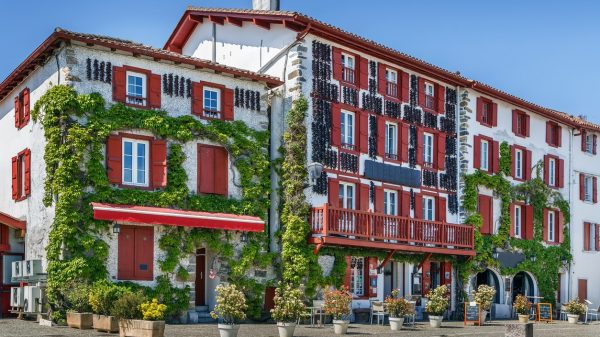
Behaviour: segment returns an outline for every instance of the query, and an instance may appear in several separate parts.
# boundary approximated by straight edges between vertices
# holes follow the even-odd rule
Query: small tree
[[[400,318],[410,314],[414,313],[412,307],[408,301],[401,297],[398,297],[400,291],[396,290],[393,290],[390,296],[385,299],[384,304],[386,309],[389,313],[390,317],[396,318]]]
[[[513,307],[516,312],[521,315],[528,315],[531,305],[527,298],[520,294],[515,298],[514,304],[513,302]]]
[[[473,292],[473,297],[474,295],[475,302],[479,304],[482,310],[489,311],[491,308],[494,298],[496,294],[496,288],[483,284],[478,287],[476,291]]]
[[[211,314],[212,319],[221,319],[226,324],[234,324],[238,321],[246,319],[246,313],[247,308],[246,299],[244,293],[232,284],[219,284],[216,288],[216,294],[217,292],[216,300],[217,304]]]
[[[573,299],[570,301],[565,305],[567,313],[574,315],[582,315],[586,313],[586,309],[587,309],[585,304],[578,301],[580,300],[577,299]]]
[[[448,293],[448,289],[446,285],[441,285],[436,288],[432,291],[430,291],[427,297],[428,301],[426,304],[425,311],[430,314],[434,316],[441,316],[447,310],[449,303]]]
[[[301,317],[306,314],[306,306],[303,302],[303,292],[298,288],[293,287],[292,284],[280,282],[277,288],[276,287],[274,300],[275,306],[271,311],[272,318],[278,322],[290,323],[295,322]]]
[[[326,292],[324,298],[325,298],[324,309],[326,314],[333,316],[333,318],[337,320],[341,320],[350,315],[350,306],[352,301],[352,297],[350,293],[344,290],[334,290]]]

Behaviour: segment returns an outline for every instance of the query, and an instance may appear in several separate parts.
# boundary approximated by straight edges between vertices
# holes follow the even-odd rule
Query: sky
[[[462,75],[488,84],[534,103],[578,116],[582,115],[600,124],[599,88],[600,70],[600,1],[510,0],[495,1],[469,0],[439,0],[419,1],[397,0],[281,0],[282,10],[298,11],[452,71],[459,71]],[[251,8],[251,0],[117,0],[88,1],[74,0],[29,0],[25,6],[23,0],[3,0],[0,4],[0,44],[11,50],[3,52],[0,58],[0,79],[4,79],[57,27],[79,32],[100,34],[132,40],[156,47],[162,47],[187,6]]]

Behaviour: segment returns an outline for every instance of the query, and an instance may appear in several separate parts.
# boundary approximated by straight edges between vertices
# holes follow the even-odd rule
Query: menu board
[[[475,322],[480,323],[480,305],[474,302],[467,303],[468,302],[464,303],[465,307],[464,322],[465,326],[468,322]]]
[[[550,303],[538,303],[537,306],[537,320],[540,321],[552,321],[552,304]]]

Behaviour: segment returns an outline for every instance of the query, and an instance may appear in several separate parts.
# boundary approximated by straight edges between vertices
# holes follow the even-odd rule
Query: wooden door
[[[138,280],[153,280],[153,248],[154,244],[153,227],[137,227],[135,230],[135,278]]]
[[[195,290],[196,297],[195,300],[196,306],[202,306],[206,305],[206,253],[204,248],[197,250],[196,259],[196,267]]]
[[[578,279],[578,297],[580,302],[584,302],[587,298],[587,279]]]

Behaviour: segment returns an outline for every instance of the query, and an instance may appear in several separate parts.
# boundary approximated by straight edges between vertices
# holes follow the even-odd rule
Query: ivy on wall
[[[227,122],[215,120],[205,123],[191,116],[171,117],[164,111],[134,109],[118,104],[107,107],[100,94],[79,95],[70,87],[58,85],[51,88],[36,103],[32,112],[33,120],[41,122],[47,142],[44,155],[46,171],[44,205],[55,207],[55,217],[51,227],[47,248],[48,268],[48,299],[53,310],[64,311],[60,306],[63,286],[74,280],[96,281],[107,277],[106,263],[108,255],[108,245],[101,238],[108,234],[109,222],[94,220],[89,202],[96,202],[178,208],[188,210],[253,215],[265,218],[269,208],[270,178],[270,164],[268,150],[269,132],[251,129],[241,121]],[[240,256],[235,256],[231,232],[199,229],[167,228],[158,243],[165,254],[165,258],[157,263],[164,275],[174,274],[181,280],[187,280],[188,272],[179,262],[203,245],[230,266],[229,281],[240,285],[248,296],[250,304],[249,316],[260,317],[264,285],[246,275],[251,267],[266,267],[274,257],[268,251],[268,237],[266,233],[249,233],[249,240],[242,248]],[[112,131],[128,129],[148,130],[159,138],[171,140],[168,157],[168,184],[165,189],[155,191],[114,188],[108,181],[104,164],[103,144]],[[192,194],[187,187],[188,176],[183,166],[186,157],[180,144],[198,139],[210,140],[226,147],[239,176],[235,177],[242,191],[241,199],[230,199],[219,196]],[[187,302],[179,300],[180,310],[187,310]],[[173,293],[178,291],[169,283]]]

